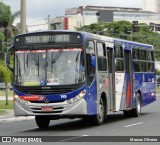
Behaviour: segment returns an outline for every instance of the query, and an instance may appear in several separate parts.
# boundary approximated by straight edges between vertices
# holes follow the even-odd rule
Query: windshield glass
[[[83,50],[82,48],[53,48],[55,49],[39,50],[15,51],[15,69],[14,82],[16,85],[25,86],[46,86],[63,85],[76,84],[84,82],[85,78],[84,56]]]

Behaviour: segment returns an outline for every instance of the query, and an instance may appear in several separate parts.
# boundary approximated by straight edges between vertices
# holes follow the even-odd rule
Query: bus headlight
[[[28,104],[28,101],[21,99],[18,95],[14,94],[14,101],[16,101],[21,104],[23,105]]]
[[[76,102],[80,100],[85,96],[86,92],[86,90],[81,91],[76,97],[75,97],[68,100],[67,99],[68,104],[71,104]]]

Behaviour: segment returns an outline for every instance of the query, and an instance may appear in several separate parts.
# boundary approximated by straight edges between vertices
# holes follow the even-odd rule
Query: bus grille
[[[47,102],[48,103],[61,103],[65,101],[66,100],[60,100],[58,101],[51,101]],[[28,102],[35,103],[46,103],[45,101],[30,101]]]
[[[17,89],[21,92],[27,94],[43,95],[56,94],[62,94],[71,92],[74,90],[71,88],[60,88],[52,89],[54,88],[48,89],[40,89],[42,88],[38,89],[28,89],[22,88],[24,89]]]
[[[64,86],[33,86],[35,87],[31,86],[21,86],[13,85],[16,90],[22,93],[29,94],[39,95],[43,95],[58,94],[63,94],[73,92],[73,91],[78,89],[82,87],[85,84],[83,83],[79,84]]]

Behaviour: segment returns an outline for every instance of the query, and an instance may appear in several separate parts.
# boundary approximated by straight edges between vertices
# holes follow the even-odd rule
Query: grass
[[[0,115],[3,115],[7,113],[5,110],[0,110]]]
[[[4,100],[0,100],[0,109],[13,109],[13,101],[9,100],[8,106],[7,104],[6,106],[6,101]]]
[[[156,93],[159,94],[160,94],[160,87],[157,87],[157,89]]]
[[[5,90],[0,90],[0,96],[5,96]],[[8,90],[10,91],[8,91],[8,96],[13,96],[13,91]]]

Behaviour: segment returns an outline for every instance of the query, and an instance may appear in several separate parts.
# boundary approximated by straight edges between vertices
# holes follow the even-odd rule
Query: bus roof
[[[28,33],[22,34],[17,35],[17,36],[30,35],[30,34],[33,35],[31,34],[45,33],[60,32],[77,33],[82,34],[83,36],[88,38],[91,39],[95,39],[108,42],[119,44],[126,45],[131,45],[135,47],[145,48],[149,49],[153,49],[153,45],[141,43],[127,40],[115,38],[110,37],[96,34],[91,33],[87,32],[78,31],[66,30],[50,30],[46,31],[41,31]]]

